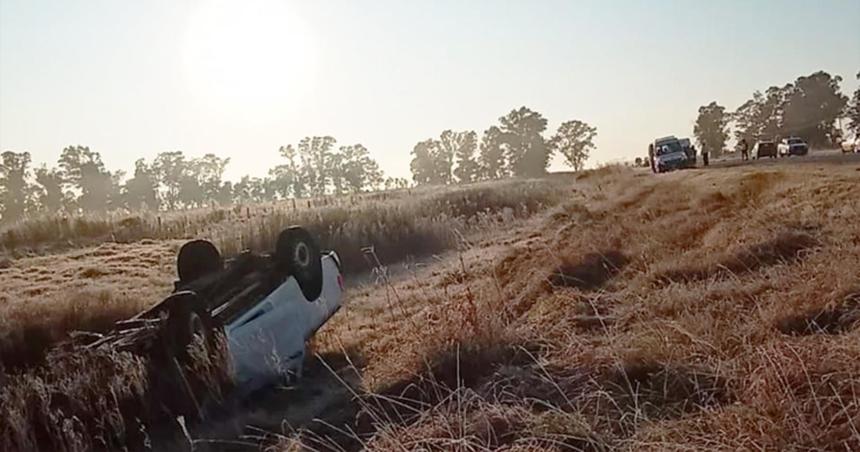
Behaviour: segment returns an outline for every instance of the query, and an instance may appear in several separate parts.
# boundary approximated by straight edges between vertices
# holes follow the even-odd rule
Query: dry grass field
[[[504,182],[310,210],[229,211],[218,221],[195,217],[193,234],[164,233],[166,221],[141,220],[143,232],[97,246],[42,239],[37,246],[6,242],[7,257],[0,273],[0,356],[7,369],[0,376],[0,449],[84,450],[127,447],[141,450],[171,429],[158,416],[143,359],[127,355],[58,357],[49,349],[73,329],[101,329],[159,300],[171,288],[174,251],[186,235],[208,235],[231,250],[246,246],[264,248],[280,225],[308,223],[327,245],[346,255],[357,273],[375,270],[349,291],[347,305],[314,338],[308,374],[298,388],[273,390],[269,397],[235,411],[230,427],[212,424],[195,446],[221,450],[643,450],[860,450],[860,170],[855,164],[774,164],[685,171],[656,176],[641,170],[613,167],[539,181]],[[373,244],[387,271],[375,268],[360,248]],[[15,237],[26,237],[33,223],[19,225]],[[246,428],[244,437],[227,433],[236,425]],[[119,218],[101,233],[123,227]]]

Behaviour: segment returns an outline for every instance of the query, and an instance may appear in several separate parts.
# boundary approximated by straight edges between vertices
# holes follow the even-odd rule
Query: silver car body
[[[290,277],[274,291],[252,308],[225,326],[235,379],[240,392],[245,394],[279,382],[289,382],[300,376],[305,354],[306,343],[325,322],[340,308],[343,295],[343,283],[338,257],[333,251],[322,256],[323,284],[322,293],[318,299],[310,301],[306,300],[295,278]]]

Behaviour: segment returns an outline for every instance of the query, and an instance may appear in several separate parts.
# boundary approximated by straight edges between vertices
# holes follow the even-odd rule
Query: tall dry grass
[[[105,242],[129,243],[144,239],[163,240],[206,238],[213,240],[229,254],[248,248],[270,249],[277,234],[284,226],[300,224],[316,232],[325,246],[334,249],[345,249],[349,261],[349,250],[375,243],[384,257],[388,257],[388,246],[409,253],[433,252],[443,249],[453,241],[452,230],[460,230],[482,222],[529,215],[544,206],[555,204],[562,197],[557,179],[535,180],[513,180],[472,184],[463,186],[425,187],[407,190],[305,200],[291,200],[255,205],[241,205],[162,213],[152,212],[129,213],[125,212],[82,216],[46,215],[27,218],[0,230],[0,250],[9,258],[88,246]]]
[[[821,170],[783,165],[765,170],[753,168],[675,173],[659,177],[618,169],[603,169],[580,178],[576,196],[549,214],[531,231],[507,231],[495,240],[476,244],[441,268],[391,285],[382,301],[378,290],[355,294],[349,312],[325,328],[316,345],[322,350],[348,350],[359,364],[349,371],[362,374],[353,418],[326,428],[304,425],[307,430],[284,434],[271,450],[296,450],[301,447],[389,450],[853,450],[860,448],[860,249],[860,174],[852,168],[828,166]]]
[[[160,300],[169,291],[173,273],[173,255],[182,241],[170,239],[200,235],[214,240],[227,256],[243,249],[272,250],[276,234],[286,225],[301,224],[315,232],[324,247],[338,250],[347,271],[360,272],[374,265],[364,258],[368,248],[386,263],[445,251],[472,234],[520,220],[558,203],[567,192],[561,179],[512,181],[421,191],[414,197],[377,198],[368,196],[361,203],[294,210],[290,204],[173,214],[169,219],[150,217],[80,219],[86,227],[67,227],[67,221],[53,217],[20,224],[5,232],[5,245],[18,244],[6,267],[0,270],[0,281],[7,290],[0,298],[0,359],[6,371],[0,368],[0,411],[17,422],[0,427],[0,450],[84,450],[159,443],[161,435],[175,443],[177,423],[161,418],[158,397],[163,394],[152,386],[152,368],[147,361],[120,353],[74,359],[51,350],[74,330],[107,331],[116,320],[126,318]],[[89,239],[111,239],[95,247],[77,248]],[[42,256],[25,256],[40,249],[55,251]],[[77,373],[77,366],[93,367]],[[98,364],[112,359],[111,367]],[[33,240],[25,246],[18,243],[22,240]],[[65,400],[55,407],[52,400]]]

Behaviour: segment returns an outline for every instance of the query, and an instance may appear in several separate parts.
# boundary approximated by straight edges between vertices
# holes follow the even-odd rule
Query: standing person
[[[648,148],[649,160],[651,169],[653,173],[656,173],[655,161],[654,150],[654,145],[655,144],[651,143]]]
[[[703,146],[701,153],[703,162],[703,166],[707,167],[709,164],[709,155],[708,148]]]
[[[748,150],[749,152],[748,144],[744,137],[739,143],[742,156],[742,160],[747,160],[749,159],[749,155]]]

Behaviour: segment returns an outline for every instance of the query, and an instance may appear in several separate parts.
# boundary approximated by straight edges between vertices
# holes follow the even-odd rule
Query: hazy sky
[[[514,107],[525,105],[544,114],[553,130],[562,120],[581,119],[598,127],[597,147],[590,164],[641,155],[649,139],[667,134],[690,135],[698,106],[715,100],[733,110],[756,90],[792,81],[819,69],[844,76],[843,92],[853,91],[860,62],[860,0],[758,1],[476,1],[286,1],[264,0],[236,1],[0,0],[0,150],[30,151],[35,162],[54,164],[64,145],[81,144],[100,152],[109,168],[131,170],[136,157],[150,158],[162,150],[181,150],[194,157],[209,152],[232,158],[227,177],[262,174],[279,160],[277,148],[310,135],[333,135],[342,144],[362,143],[369,148],[387,174],[407,177],[412,145],[446,129],[482,131]]]

